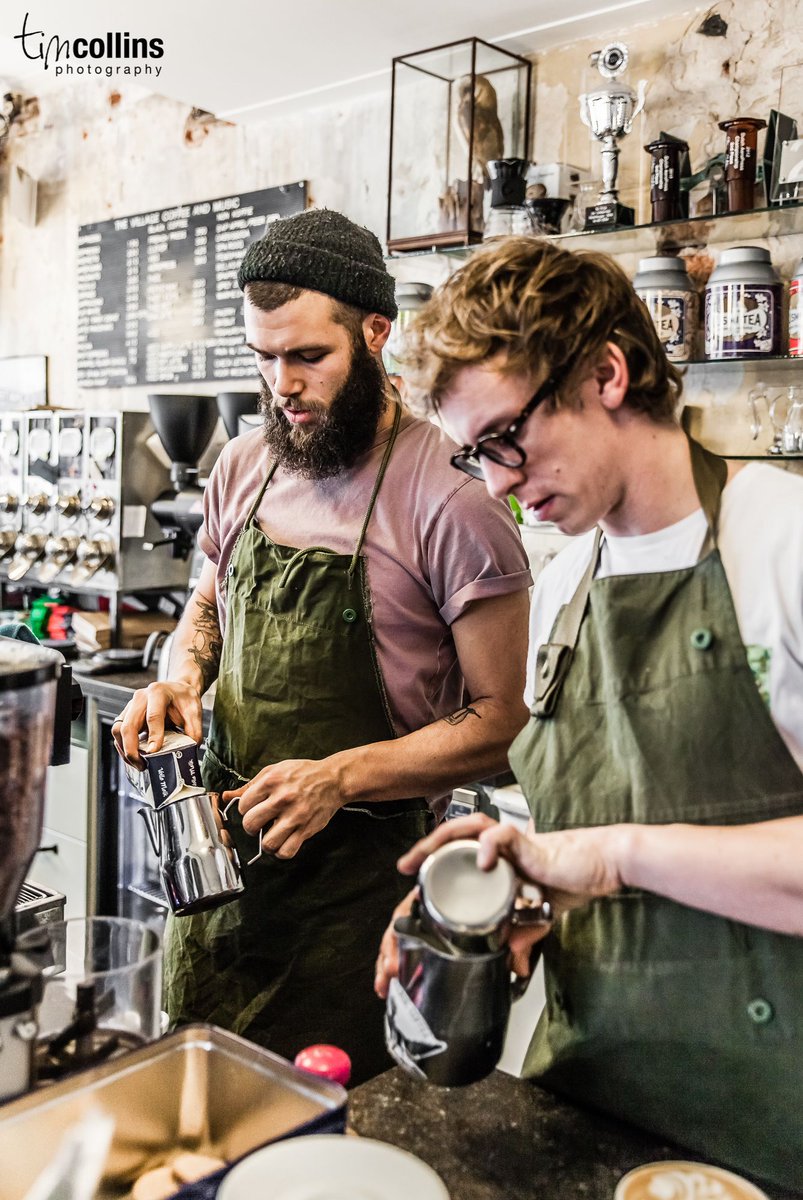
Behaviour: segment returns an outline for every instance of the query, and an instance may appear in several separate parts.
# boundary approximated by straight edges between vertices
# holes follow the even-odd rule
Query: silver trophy
[[[605,81],[598,89],[581,95],[580,104],[581,119],[601,143],[602,173],[603,190],[600,194],[600,203],[587,209],[585,229],[593,229],[634,224],[634,209],[619,204],[616,184],[618,172],[619,140],[631,132],[633,120],[644,108],[646,81],[640,80],[637,94],[628,85],[615,80],[626,70],[629,58],[627,47],[619,43],[612,43],[590,57],[591,65],[596,66]]]

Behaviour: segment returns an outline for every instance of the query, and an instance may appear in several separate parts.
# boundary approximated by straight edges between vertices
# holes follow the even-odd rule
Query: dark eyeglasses
[[[453,467],[478,479],[484,479],[482,456],[498,465],[512,469],[520,469],[526,463],[526,452],[515,439],[527,420],[538,407],[542,403],[557,390],[558,383],[552,375],[544,381],[518,415],[504,432],[488,434],[480,438],[474,446],[465,446],[452,455],[450,461]]]

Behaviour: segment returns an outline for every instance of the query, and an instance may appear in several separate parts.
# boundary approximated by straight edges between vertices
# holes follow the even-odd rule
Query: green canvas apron
[[[667,572],[593,579],[599,558],[599,530],[590,566],[572,601],[562,609],[536,664],[537,688],[531,720],[511,748],[510,759],[539,832],[622,822],[733,825],[803,813],[803,776],[774,725],[751,672],[715,539],[719,504],[726,476],[725,463],[691,442],[695,484],[709,522],[709,537],[696,566]],[[650,894],[628,889],[565,916],[544,944],[547,1004],[526,1057],[525,1073],[550,1087],[727,1163],[788,1186],[803,1187],[803,941],[711,915]]]
[[[165,1007],[173,1021],[210,1020],[290,1058],[308,1044],[324,1042],[340,1045],[352,1058],[354,1083],[392,1066],[383,1044],[383,1006],[372,991],[377,947],[391,911],[410,886],[396,871],[395,861],[428,827],[428,809],[422,799],[344,807],[288,861],[266,853],[251,866],[245,864],[257,853],[258,839],[245,833],[235,804],[229,811],[229,826],[243,869],[246,890],[238,900],[211,912],[169,920],[165,948]],[[395,737],[372,634],[371,599],[362,545],[399,428],[399,406],[354,555],[336,554],[322,547],[300,550],[274,544],[257,525],[256,514],[276,464],[262,486],[235,545],[226,575],[227,620],[208,749],[203,766],[204,786],[216,792],[239,787],[267,765],[294,758],[321,759],[335,752]]]

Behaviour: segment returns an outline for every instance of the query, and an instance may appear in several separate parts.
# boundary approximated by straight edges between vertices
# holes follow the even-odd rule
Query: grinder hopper
[[[157,433],[171,462],[171,489],[162,493],[151,505],[151,510],[164,531],[166,541],[172,544],[173,557],[186,559],[193,547],[195,535],[203,520],[203,490],[198,485],[198,463],[213,435],[218,419],[218,409],[215,397],[206,395],[150,394],[148,400],[151,418]]]
[[[234,438],[242,431],[239,427],[239,417],[256,414],[260,394],[256,392],[233,391],[219,393],[217,397],[218,408],[229,438]]]

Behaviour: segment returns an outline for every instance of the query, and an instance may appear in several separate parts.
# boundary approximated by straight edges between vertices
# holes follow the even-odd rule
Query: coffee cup
[[[765,1193],[751,1183],[729,1171],[707,1164],[685,1161],[666,1161],[645,1164],[626,1174],[617,1185],[613,1200],[710,1200],[714,1195],[720,1200],[769,1200]]]

